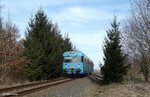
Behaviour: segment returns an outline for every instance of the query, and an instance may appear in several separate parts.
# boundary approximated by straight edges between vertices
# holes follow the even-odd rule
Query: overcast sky
[[[12,22],[16,24],[19,28],[21,37],[23,38],[25,34],[25,30],[28,25],[29,19],[33,16],[34,16],[38,9],[41,7],[45,12],[49,18],[50,19],[54,21],[52,22],[57,22],[62,33],[62,34],[67,33],[68,33],[71,40],[76,47],[77,48],[83,52],[92,60],[93,60],[95,67],[93,68],[97,69],[100,67],[98,66],[99,62],[103,62],[103,50],[102,50],[104,38],[106,35],[106,29],[110,28],[110,24],[112,21],[114,13],[118,15],[119,21],[123,21],[129,13],[130,5],[130,0],[0,0],[0,5],[3,5],[2,10],[2,15],[5,20],[8,19],[8,15],[11,18]]]

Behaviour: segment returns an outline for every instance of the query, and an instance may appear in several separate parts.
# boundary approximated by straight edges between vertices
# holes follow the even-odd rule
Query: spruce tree
[[[27,28],[26,39],[25,37],[24,44],[24,53],[30,61],[30,64],[27,64],[26,68],[25,69],[25,73],[30,80],[40,80],[53,78],[57,77],[61,75],[61,67],[63,60],[62,56],[64,51],[67,50],[72,50],[72,48],[71,46],[73,45],[63,44],[65,43],[65,39],[62,36],[58,28],[57,24],[53,24],[52,22],[48,20],[48,18],[45,14],[43,10],[39,10],[35,15],[35,17],[34,18],[30,20],[29,25]],[[68,49],[64,49],[69,46],[70,48]],[[70,44],[70,41],[69,42]]]
[[[50,33],[52,26],[51,22],[50,24],[47,17],[42,10],[39,10],[35,16],[35,18],[30,20],[29,25],[28,29],[27,27],[26,39],[24,41],[24,53],[30,61],[30,64],[27,65],[25,69],[25,73],[30,80],[38,80],[45,79],[47,71],[43,72],[46,68],[48,64],[49,53],[51,52],[51,46],[50,39],[49,37],[51,36]]]
[[[121,47],[120,38],[121,40],[120,36],[119,23],[117,22],[117,18],[115,15],[113,21],[111,24],[111,26],[112,28],[106,31],[107,33],[107,37],[105,38],[104,49],[103,47],[104,56],[103,61],[104,59],[104,64],[102,68],[102,72],[104,76],[103,77],[103,82],[106,83],[117,82],[121,82],[123,80],[123,76],[126,74],[127,70],[127,66],[125,66],[124,61],[126,57],[123,53],[121,49],[122,45]]]

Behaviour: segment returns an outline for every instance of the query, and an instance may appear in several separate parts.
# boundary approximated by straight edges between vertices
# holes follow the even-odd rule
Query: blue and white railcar
[[[80,51],[66,51],[68,52],[64,52],[63,57],[64,58],[63,65],[63,73],[66,74],[70,75],[71,73],[71,75],[74,74],[74,75],[79,74],[81,75],[90,74],[93,72],[93,66],[94,66],[92,61],[83,53]]]

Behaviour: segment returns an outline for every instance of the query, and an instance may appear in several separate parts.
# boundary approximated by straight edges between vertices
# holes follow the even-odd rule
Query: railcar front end
[[[82,52],[78,51],[72,51],[70,52],[64,52],[63,57],[64,57],[63,66],[63,73],[69,75],[80,75],[91,74],[93,71],[93,64]]]

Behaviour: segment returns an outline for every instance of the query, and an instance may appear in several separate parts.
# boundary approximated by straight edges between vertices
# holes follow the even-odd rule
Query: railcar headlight
[[[80,68],[80,64],[78,64],[78,68]]]
[[[67,64],[65,64],[66,69],[67,68]]]

